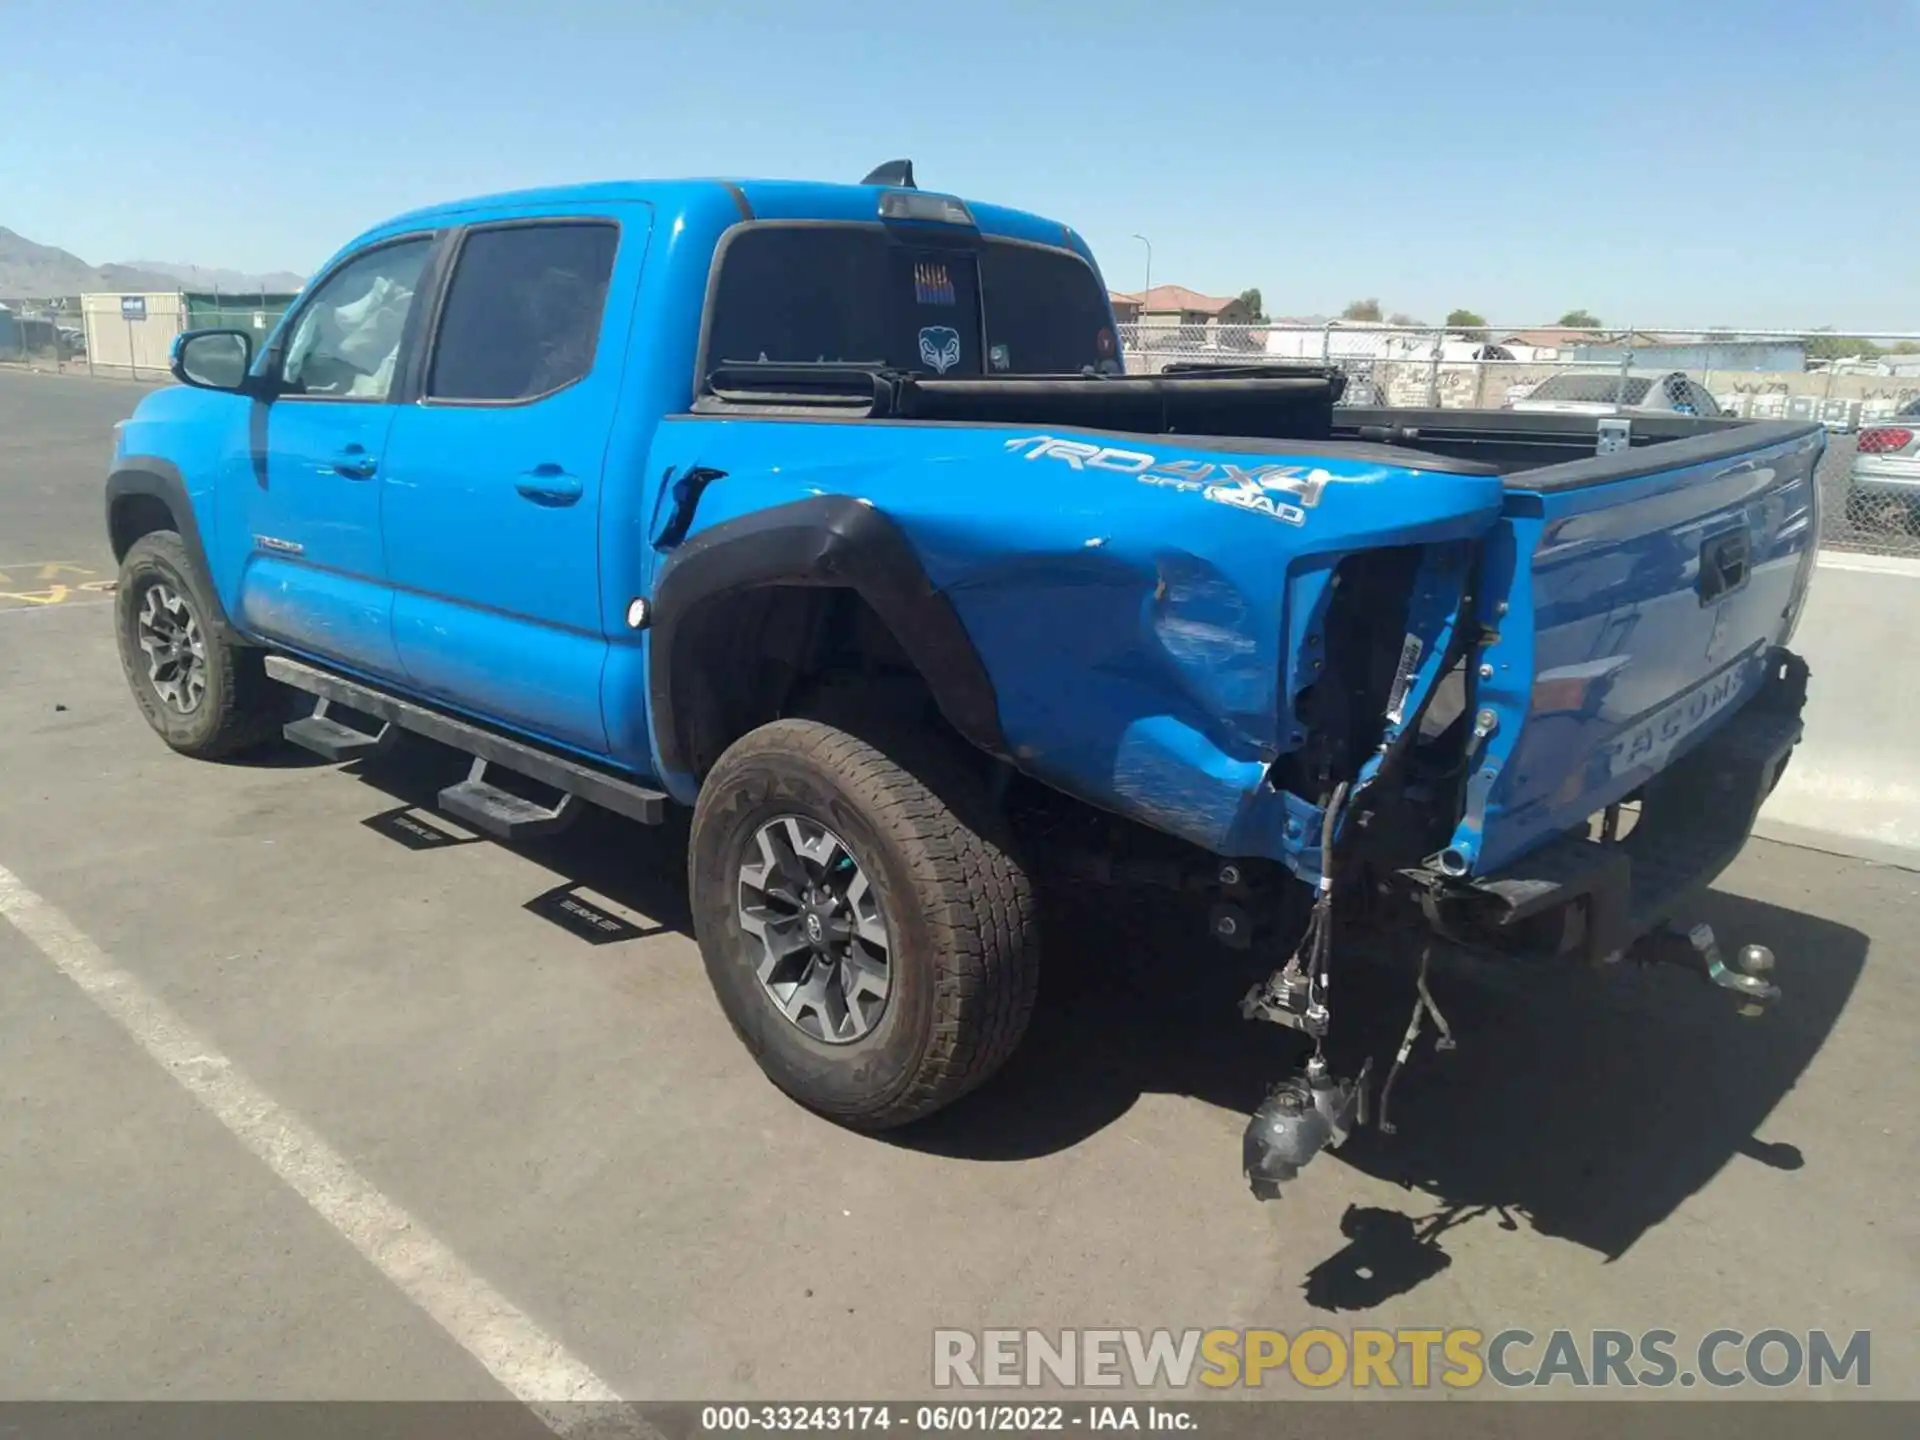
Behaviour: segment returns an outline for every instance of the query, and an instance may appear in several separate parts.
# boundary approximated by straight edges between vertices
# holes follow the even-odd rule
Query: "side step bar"
[[[476,830],[504,840],[529,839],[558,832],[570,824],[577,814],[577,798],[572,792],[562,792],[554,804],[546,805],[489,783],[485,777],[490,761],[475,757],[467,780],[441,790],[437,798],[438,808]]]
[[[283,655],[266,657],[265,668],[269,678],[319,697],[314,715],[286,726],[287,738],[332,759],[356,758],[390,742],[395,727],[414,732],[476,757],[470,780],[441,791],[441,807],[476,829],[499,838],[514,839],[551,831],[572,818],[574,797],[646,824],[662,823],[669,797],[606,771]],[[559,804],[548,807],[498,788],[484,779],[486,765],[494,765],[561,792]],[[329,704],[342,705],[384,722],[378,737],[345,725],[326,713]]]
[[[370,733],[332,717],[329,712],[332,701],[322,695],[310,715],[288,723],[282,729],[286,739],[330,761],[338,763],[385,751],[396,736],[396,727],[390,722],[384,723],[378,733]]]

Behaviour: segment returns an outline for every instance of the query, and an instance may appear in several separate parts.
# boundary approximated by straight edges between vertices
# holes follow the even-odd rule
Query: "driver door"
[[[417,233],[375,243],[338,263],[292,314],[266,364],[275,372],[275,395],[254,408],[250,440],[252,483],[242,485],[247,560],[238,590],[244,627],[293,648],[376,676],[401,677],[392,631],[392,592],[386,571],[380,526],[381,486],[387,439],[405,384],[437,236]]]

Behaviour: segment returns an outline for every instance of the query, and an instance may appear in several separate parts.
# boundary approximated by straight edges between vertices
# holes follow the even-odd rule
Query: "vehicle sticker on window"
[[[921,328],[918,334],[918,346],[921,359],[938,374],[942,375],[959,364],[961,359],[961,340],[957,329],[944,326],[929,326]]]
[[[1002,343],[991,346],[989,353],[989,364],[992,371],[1003,372],[1010,370],[1011,366],[1010,354],[1008,345]]]
[[[916,263],[914,269],[916,300],[921,306],[951,306],[957,303],[955,286],[947,266],[940,262],[922,261]]]

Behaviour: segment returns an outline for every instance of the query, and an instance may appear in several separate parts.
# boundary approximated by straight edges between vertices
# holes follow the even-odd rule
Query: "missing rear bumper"
[[[1646,784],[1632,831],[1617,839],[1611,819],[1597,837],[1584,832],[1561,836],[1498,873],[1466,881],[1427,869],[1402,873],[1419,888],[1429,922],[1447,938],[1476,947],[1530,955],[1576,955],[1596,963],[1618,960],[1638,941],[1659,929],[1730,864],[1748,840],[1758,811],[1775,786],[1801,736],[1808,669],[1799,657],[1780,649],[1762,691],[1698,748]]]

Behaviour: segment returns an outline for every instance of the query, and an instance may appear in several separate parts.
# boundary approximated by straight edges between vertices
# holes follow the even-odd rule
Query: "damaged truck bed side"
[[[221,755],[278,730],[282,686],[318,697],[288,737],[343,759],[416,729],[472,753],[475,773],[441,802],[470,825],[512,839],[558,827],[584,802],[653,821],[670,801],[692,807],[692,910],[709,974],[727,1015],[771,1079],[842,1124],[877,1129],[918,1119],[988,1078],[1024,1030],[1040,961],[1035,889],[1052,870],[1204,895],[1213,938],[1273,961],[1242,1009],[1310,1036],[1313,1055],[1250,1122],[1244,1164],[1263,1194],[1367,1116],[1371,1069],[1336,1077],[1326,1053],[1336,938],[1364,926],[1421,956],[1417,1026],[1432,944],[1607,962],[1666,946],[1754,1008],[1775,995],[1757,946],[1728,967],[1708,934],[1679,926],[1687,899],[1731,860],[1797,740],[1807,672],[1786,649],[1812,574],[1819,425],[1341,407],[1338,373],[1257,365],[1126,376],[1104,287],[1082,240],[1051,221],[916,190],[907,170],[854,186],[694,182],[549,191],[404,216],[342,251],[259,355],[235,332],[183,336],[173,390],[149,398],[124,428],[108,489],[123,655],[141,709],[175,749]],[[480,266],[497,292],[541,292],[464,393],[462,278]],[[500,351],[561,314],[587,332],[574,372],[501,375]],[[381,282],[404,299],[387,343],[359,331],[371,274],[413,245],[419,252]],[[569,234],[520,276],[509,252],[544,228]],[[344,381],[315,366],[316,344],[347,365]]]

